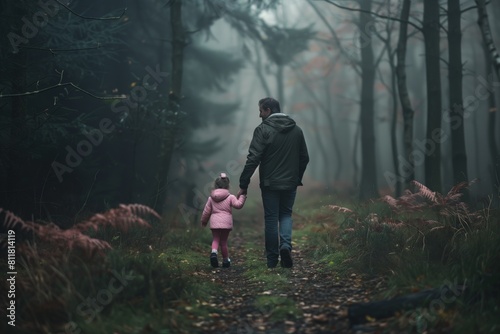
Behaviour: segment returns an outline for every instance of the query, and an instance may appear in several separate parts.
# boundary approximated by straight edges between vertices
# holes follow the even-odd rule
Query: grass
[[[302,314],[295,301],[292,297],[288,295],[292,274],[290,270],[279,266],[270,269],[265,266],[266,261],[263,252],[263,246],[259,245],[252,241],[245,243],[245,269],[243,276],[254,291],[256,296],[252,303],[254,307],[268,317],[269,320],[276,322],[288,320],[295,320],[301,318]],[[245,232],[246,235],[256,235],[255,230]]]
[[[131,250],[125,247],[109,255],[112,266],[119,268],[128,268],[136,274],[135,280],[117,299],[118,306],[104,322],[115,324],[126,323],[126,326],[118,326],[119,331],[123,333],[137,333],[146,329],[161,333],[196,332],[197,329],[193,326],[193,320],[206,317],[213,309],[201,301],[209,299],[211,295],[221,293],[221,287],[208,279],[209,273],[206,264],[206,257],[204,251],[211,240],[208,232],[200,228],[189,228],[187,229],[171,229],[154,243],[149,253]],[[97,332],[102,327],[102,333],[109,333],[110,329],[98,321],[89,325],[88,332]],[[129,326],[135,320],[137,326]],[[135,311],[131,316],[130,309]],[[129,253],[123,257],[123,252]]]
[[[319,206],[309,208],[309,224],[294,235],[301,237],[309,254],[324,264],[323,269],[335,275],[353,270],[366,275],[383,276],[387,278],[387,289],[380,295],[386,298],[407,294],[431,288],[438,288],[442,291],[449,291],[447,286],[466,286],[465,291],[451,290],[456,292],[433,302],[442,304],[444,308],[440,310],[425,308],[406,312],[392,322],[392,326],[398,330],[411,330],[422,332],[429,328],[453,328],[453,332],[460,333],[476,332],[485,333],[499,331],[499,322],[494,316],[500,308],[500,240],[499,212],[488,208],[474,211],[468,209],[458,202],[447,204],[448,198],[442,195],[439,202],[433,202],[417,211],[395,212],[385,203],[346,204],[332,203],[339,207],[331,213]],[[343,205],[350,210],[342,210]]]
[[[294,244],[299,247],[327,273],[334,277],[347,277],[351,272],[387,277],[387,289],[377,294],[387,298],[433,288],[446,289],[445,285],[466,285],[466,291],[445,295],[443,310],[424,308],[405,312],[391,322],[393,329],[421,331],[433,327],[451,327],[455,333],[493,333],[499,330],[497,317],[500,306],[500,238],[499,211],[486,209],[465,215],[461,212],[448,211],[444,217],[438,209],[406,213],[394,212],[384,203],[340,203],[336,198],[308,196],[297,200],[294,219]],[[94,234],[112,243],[113,251],[92,260],[83,260],[74,253],[54,253],[48,248],[34,248],[30,256],[18,255],[18,284],[21,294],[16,296],[20,326],[31,326],[23,329],[47,328],[56,333],[67,331],[75,333],[80,329],[85,333],[198,333],[196,324],[218,311],[206,302],[213,294],[223,294],[222,287],[214,282],[207,259],[211,236],[207,230],[197,226],[171,227],[158,223],[149,229],[132,228],[127,235],[110,230]],[[246,241],[244,280],[255,296],[253,306],[274,321],[303,318],[292,296],[288,295],[292,275],[290,270],[280,268],[266,269],[263,247],[254,240],[261,238],[263,227],[255,223],[261,221],[255,201],[250,203],[251,214],[236,213],[234,221],[240,223],[239,231]],[[351,210],[342,212],[326,206],[334,204]]]
[[[289,319],[291,320],[295,320],[301,317],[302,313],[300,309],[296,305],[295,301],[290,298],[281,296],[275,296],[263,295],[261,296],[257,296],[255,300],[254,305],[257,309],[263,313],[268,315],[270,320],[275,321],[281,321]]]
[[[248,242],[245,246],[246,251],[245,268],[244,277],[248,279],[250,282],[258,284],[263,290],[267,290],[271,289],[278,290],[285,288],[288,284],[290,275],[290,270],[288,270],[278,267],[269,270],[265,265],[265,260],[264,256],[259,256],[262,252],[263,247],[252,242]]]
[[[114,332],[127,333],[153,332],[158,333],[197,333],[195,321],[206,317],[214,309],[203,301],[220,292],[222,288],[207,277],[211,276],[206,264],[205,250],[211,241],[210,233],[200,228],[167,229],[165,225],[157,224],[149,229],[144,229],[133,236],[109,230],[92,234],[112,243],[113,249],[92,258],[81,258],[77,252],[53,252],[49,245],[33,246],[24,250],[20,247],[17,254],[19,273],[17,283],[20,293],[16,296],[18,319],[17,331],[37,331],[59,333],[110,333]],[[136,229],[131,229],[129,233],[134,233]]]

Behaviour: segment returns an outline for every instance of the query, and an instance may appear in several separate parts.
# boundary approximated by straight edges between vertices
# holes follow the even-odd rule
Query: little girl
[[[230,260],[228,256],[228,250],[227,243],[229,234],[233,226],[232,211],[232,207],[238,209],[242,208],[247,197],[243,195],[238,199],[228,191],[230,180],[225,173],[221,173],[214,183],[214,189],[211,193],[204,208],[201,219],[202,226],[205,227],[210,219],[210,227],[213,236],[212,247],[212,251],[210,257],[210,262],[213,267],[218,267],[217,251],[220,243],[223,260],[222,266],[226,268],[230,266]]]

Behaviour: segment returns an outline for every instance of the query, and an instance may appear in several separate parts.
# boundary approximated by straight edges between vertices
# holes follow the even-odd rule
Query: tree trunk
[[[449,61],[449,84],[450,92],[449,97],[452,145],[452,155],[453,175],[454,185],[464,181],[468,181],[467,160],[464,132],[464,120],[463,116],[464,110],[463,106],[462,77],[461,28],[461,11],[460,2],[455,0],[448,0],[448,39]],[[468,192],[464,192],[464,199],[468,201]]]
[[[408,27],[408,22],[411,4],[411,0],[404,0],[403,7],[401,13],[401,20],[397,50],[397,79],[399,98],[401,103],[403,115],[403,131],[404,153],[407,166],[404,170],[404,175],[399,174],[400,171],[397,171],[398,178],[404,180],[404,189],[410,189],[411,184],[410,182],[415,179],[415,170],[413,150],[413,127],[414,111],[411,104],[406,79],[406,62]]]
[[[392,152],[393,168],[396,173],[398,173],[400,164],[398,150],[397,130],[398,116],[398,104],[397,81],[397,66],[395,57],[396,55],[391,44],[392,38],[392,24],[386,24],[386,31],[387,37],[383,39],[387,51],[389,64],[391,71],[391,77],[390,92],[391,90],[390,102],[392,111],[390,125],[390,135]],[[401,177],[396,177],[395,182],[389,185],[394,191],[396,197],[402,196],[401,195],[402,182]]]
[[[2,152],[2,161],[0,165],[4,170],[0,171],[5,179],[5,183],[2,182],[2,206],[20,216],[31,216],[36,210],[34,206],[30,206],[32,195],[29,190],[32,185],[29,180],[31,175],[25,175],[26,168],[29,164],[26,151],[24,149],[23,142],[28,134],[26,133],[27,97],[23,96],[17,96],[9,99],[6,105],[10,105],[10,127],[7,142],[0,146],[5,146],[5,152]],[[21,93],[25,92],[27,87],[27,74],[28,54],[27,49],[20,48],[14,53],[11,45],[4,40],[0,46],[4,48],[3,52],[7,61],[5,64],[7,74],[5,77],[9,81],[12,94]],[[4,6],[3,10],[6,20],[13,20],[13,18],[20,18],[29,14],[25,2],[7,2]],[[5,21],[3,27],[6,27]]]
[[[183,66],[183,58],[185,43],[184,31],[182,19],[182,0],[171,0],[170,11],[170,17],[172,33],[172,52],[171,85],[169,94],[168,111],[164,125],[166,127],[163,138],[160,156],[161,161],[158,176],[158,188],[154,205],[155,210],[161,214],[165,205],[168,181],[168,175],[175,145],[176,137],[179,125],[178,121],[180,110],[180,105],[182,88]]]
[[[322,138],[324,138],[320,131],[313,131],[316,136],[317,147],[323,159],[323,169],[324,167],[323,174],[319,173],[316,175],[324,175],[324,181],[326,186],[329,187],[331,186],[330,177],[332,173],[330,167],[329,161],[328,157],[331,156],[325,147]],[[318,113],[317,109],[311,110],[313,120],[313,124],[317,129],[322,125],[318,121]],[[318,167],[320,167],[318,163]]]
[[[334,118],[332,114],[332,107],[330,89],[330,82],[325,82],[325,94],[326,104],[325,102],[326,107],[324,110],[325,115],[327,118],[328,123],[332,138],[331,137],[331,141],[333,145],[334,153],[335,164],[334,173],[334,179],[333,177],[334,184],[340,180],[342,161],[342,156],[340,147],[339,142],[336,135],[335,124]]]
[[[256,57],[256,62],[254,66],[257,75],[259,79],[263,89],[265,92],[265,96],[271,96],[271,90],[268,85],[265,77],[262,70],[262,59],[258,46],[256,46],[256,53],[255,51]]]
[[[400,156],[398,153],[397,129],[398,107],[398,99],[396,89],[396,66],[394,63],[394,54],[392,53],[392,49],[389,44],[388,54],[390,58],[391,76],[391,86],[392,92],[391,96],[392,106],[391,133],[391,142],[392,150],[393,166],[396,173],[399,169],[399,162],[398,157]],[[402,185],[401,178],[396,178],[395,191],[396,198],[397,197],[401,196]]]
[[[377,188],[376,171],[374,122],[374,94],[375,70],[373,49],[371,43],[366,44],[367,38],[370,42],[372,38],[372,33],[368,27],[372,21],[371,13],[370,15],[372,0],[359,1],[360,7],[364,12],[360,12],[360,18],[358,27],[360,30],[360,43],[363,47],[361,49],[362,86],[361,89],[361,109],[360,113],[361,131],[362,167],[361,175],[360,194],[360,199],[367,199],[379,196]]]
[[[424,290],[419,292],[387,300],[365,303],[356,303],[349,306],[348,311],[348,316],[351,326],[354,325],[368,322],[368,318],[381,319],[388,318],[394,316],[403,311],[427,306],[433,302],[438,301],[442,303],[443,296],[453,301],[464,292],[466,287],[462,285],[451,286],[445,286],[438,288]]]
[[[500,78],[500,57],[494,44],[494,43],[489,23],[488,16],[486,9],[485,0],[475,0],[477,5],[478,11],[478,24],[480,28],[483,38],[484,42],[485,42],[491,58],[492,59],[492,63],[496,71],[498,77]]]
[[[485,0],[476,0],[478,11],[478,22],[483,38],[485,55],[486,73],[489,73],[492,67],[494,68],[498,78],[500,78],[500,57],[494,44],[485,4]],[[493,93],[490,93],[488,100],[489,107],[488,122],[488,135],[489,149],[492,166],[491,173],[492,173],[494,189],[498,195],[500,192],[500,155],[496,143],[495,134],[496,126],[496,108],[495,97]]]
[[[422,146],[425,154],[425,178],[427,187],[434,191],[441,192],[441,166],[440,157],[441,147],[440,142],[442,141],[443,133],[441,126],[441,110],[442,106],[441,95],[440,62],[440,36],[439,13],[439,2],[435,0],[424,0],[423,35],[424,33],[426,68],[427,96],[427,118],[426,139]]]
[[[352,164],[353,166],[353,187],[354,189],[358,189],[360,180],[359,179],[359,172],[360,166],[359,168],[357,159],[358,153],[358,147],[360,139],[361,124],[359,122],[356,127],[356,130],[354,135],[353,146]]]
[[[26,178],[22,176],[24,170],[19,166],[24,166],[28,162],[23,159],[23,151],[20,145],[23,141],[23,136],[26,136],[25,126],[27,107],[26,105],[27,101],[26,97],[20,96],[12,97],[11,108],[11,117],[10,136],[7,159],[8,172],[7,183],[7,197],[8,209],[19,215],[34,213],[32,212],[24,212],[25,204],[30,203],[27,197],[31,195],[25,192],[26,188],[22,181]],[[10,75],[12,94],[26,92],[26,74],[27,52],[22,48],[16,55],[12,55],[13,61],[11,62],[12,70]]]
[[[496,114],[497,110],[496,106],[495,95],[490,93],[488,97],[488,137],[489,149],[491,164],[491,173],[495,194],[500,194],[500,156],[497,145],[496,140]],[[487,47],[485,43],[483,43],[485,60],[486,76],[492,70],[492,64],[490,56]],[[493,90],[490,84],[487,91],[491,92]],[[496,200],[499,196],[492,196]]]
[[[277,83],[277,90],[278,96],[277,98],[282,108],[285,104],[284,97],[284,65],[280,64],[277,64],[277,77],[276,75]]]
[[[335,123],[331,111],[331,103],[329,86],[329,82],[325,81],[325,92],[326,100],[324,104],[315,92],[302,77],[299,71],[296,71],[296,76],[299,80],[306,91],[313,98],[316,105],[322,111],[326,118],[332,138],[331,139],[331,143],[333,144],[334,152],[335,168],[332,169],[335,171],[333,179],[334,183],[338,181],[340,177],[342,161],[342,155],[341,157],[340,147],[335,135]],[[324,163],[326,176],[325,177],[325,181],[330,185],[330,176],[332,173],[328,159],[325,159]],[[316,131],[317,140],[320,147],[320,151],[326,154],[326,150],[321,140],[322,134],[318,131]],[[315,126],[317,123],[317,116],[313,111],[314,122]]]

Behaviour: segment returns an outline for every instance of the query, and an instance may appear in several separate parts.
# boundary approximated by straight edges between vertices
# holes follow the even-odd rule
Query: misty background
[[[257,100],[270,95],[281,102],[282,111],[295,119],[304,132],[311,158],[300,193],[360,199],[374,199],[384,195],[399,196],[413,179],[443,194],[459,181],[479,180],[470,188],[470,203],[498,203],[499,120],[495,117],[500,85],[478,22],[476,0],[457,1],[460,11],[449,15],[448,1],[436,1],[432,9],[427,1],[313,1],[299,0],[221,1],[188,0],[73,1],[42,0],[36,4],[20,0],[1,3],[0,153],[1,207],[28,219],[49,219],[68,226],[86,215],[123,203],[143,203],[184,223],[195,221],[218,173],[225,171],[231,179],[231,190],[235,194],[254,128],[260,123]],[[396,71],[403,4],[410,3],[404,68],[409,99],[413,110],[412,137],[413,151],[408,153],[404,140],[404,121]],[[449,79],[450,67],[458,52],[449,53],[450,17],[460,21],[462,104],[451,104],[450,93],[458,90]],[[486,3],[494,45],[499,43],[500,27],[494,18],[500,16],[500,2]],[[463,126],[464,153],[453,147],[452,130]],[[440,66],[428,81],[429,49]],[[439,81],[440,106],[436,107],[436,95],[429,96],[428,86]],[[249,196],[259,196],[257,172],[252,179]],[[435,140],[428,129],[439,129],[442,140]],[[429,126],[429,114],[442,120]],[[454,169],[465,160],[465,174]],[[458,106],[460,118],[448,117]],[[435,15],[425,19],[424,11]],[[431,157],[437,164],[427,165]]]

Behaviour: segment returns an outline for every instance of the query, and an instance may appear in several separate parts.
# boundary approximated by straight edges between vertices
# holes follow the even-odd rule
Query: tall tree
[[[14,96],[10,102],[10,118],[8,122],[10,129],[8,137],[5,142],[7,144],[1,148],[7,152],[2,152],[2,160],[4,161],[6,169],[2,173],[5,178],[3,183],[5,188],[2,197],[3,206],[21,214],[22,212],[23,202],[22,198],[28,194],[24,192],[26,188],[30,189],[24,185],[20,187],[23,171],[19,166],[23,166],[26,161],[26,153],[20,145],[23,141],[23,137],[26,136],[27,129],[26,118],[28,114],[27,107],[28,98],[25,96]],[[28,50],[24,49],[19,49],[12,51],[12,45],[7,46],[4,39],[2,54],[3,57],[9,65],[5,79],[10,80],[5,86],[10,86],[12,94],[20,94],[26,91],[27,86]],[[11,2],[3,5],[5,24],[14,18],[19,18],[31,13],[22,5],[26,5],[24,2],[16,3]],[[31,206],[27,211],[34,210]]]
[[[277,93],[278,98],[283,105],[285,104],[284,88],[285,76],[285,70],[286,66],[290,65],[296,55],[301,52],[307,49],[308,42],[313,37],[315,33],[311,28],[311,26],[304,28],[292,28],[275,26],[271,26],[262,21],[261,22],[261,27],[263,34],[259,36],[259,38],[269,59],[276,65],[276,71]]]
[[[154,207],[157,212],[162,213],[164,208],[166,195],[167,191],[168,175],[175,145],[178,126],[177,123],[181,112],[182,84],[185,40],[185,33],[182,18],[182,0],[170,0],[170,19],[172,35],[171,40],[171,47],[172,51],[171,60],[171,80],[168,104],[168,110],[164,120],[164,130],[160,155],[161,159],[160,167],[157,174],[158,180],[158,191],[156,200]]]
[[[292,64],[294,58],[300,53],[307,49],[309,40],[313,38],[316,32],[312,28],[312,24],[305,27],[289,27],[278,24],[271,24],[264,20],[260,15],[264,9],[276,16],[276,0],[270,0],[268,5],[263,2],[255,3],[249,2],[245,5],[236,6],[230,5],[223,1],[219,2],[218,5],[224,8],[224,17],[231,26],[242,36],[258,42],[265,52],[269,61],[275,66],[276,90],[276,96],[284,106],[285,102],[284,90],[285,76],[285,69]],[[256,73],[260,76],[260,72]]]
[[[448,27],[449,75],[449,87],[450,91],[449,98],[451,125],[452,150],[453,179],[455,184],[468,180],[466,146],[465,147],[464,127],[463,87],[462,80],[463,76],[461,42],[462,35],[461,28],[461,9],[460,2],[455,0],[448,0]]]
[[[398,92],[403,114],[403,137],[404,155],[408,164],[407,168],[403,170],[406,172],[401,176],[397,171],[397,175],[403,177],[404,181],[404,189],[410,189],[410,183],[415,177],[415,168],[413,150],[413,127],[414,111],[411,103],[406,80],[406,58],[407,50],[408,28],[408,22],[411,5],[411,0],[404,0],[400,18],[400,25],[397,49],[397,76]]]
[[[491,174],[493,182],[494,189],[496,194],[500,194],[500,153],[496,141],[496,121],[497,109],[496,102],[494,94],[490,93],[488,96],[488,140],[491,165]],[[485,73],[488,73],[493,70],[492,65],[491,58],[485,43],[483,43],[484,54],[485,60]],[[491,84],[487,82],[488,86],[488,89],[491,93],[492,89]],[[496,199],[499,197],[495,196],[493,197]]]
[[[425,175],[426,185],[434,191],[441,192],[441,142],[443,134],[441,126],[442,110],[441,84],[440,67],[440,11],[439,1],[433,0],[424,0],[423,30],[425,46],[427,105],[427,121],[425,147]]]
[[[374,97],[375,71],[373,47],[371,43],[372,36],[372,32],[370,28],[373,24],[371,13],[372,0],[360,0],[359,3],[361,10],[358,23],[358,28],[360,32],[361,58],[361,100],[360,109],[361,137],[362,167],[360,189],[360,198],[363,199],[378,197],[376,170],[375,145],[374,122],[374,106],[375,102]]]
[[[492,36],[491,29],[489,23],[485,0],[475,0],[477,5],[478,13],[478,24],[480,28],[483,37],[484,43],[486,43],[487,48],[489,51],[493,66],[494,66],[498,77],[500,78],[500,56],[497,50]]]
[[[390,93],[391,98],[389,103],[392,110],[390,119],[390,126],[391,150],[393,162],[393,167],[396,172],[400,170],[400,161],[398,151],[397,124],[398,124],[398,96],[396,84],[397,78],[397,65],[396,60],[397,46],[395,49],[392,44],[392,34],[394,26],[394,21],[388,20],[385,25],[385,37],[379,32],[375,30],[374,32],[383,43],[386,49],[388,62],[390,69],[390,85],[385,83],[382,73],[380,73],[380,80],[382,83]],[[403,178],[398,175],[394,178],[388,177],[388,171],[384,174],[392,189],[394,185],[395,194],[398,198],[401,194],[402,183]]]
[[[494,43],[486,9],[486,4],[484,0],[476,0],[478,11],[478,22],[483,38],[483,45],[485,60],[486,74],[490,73],[493,68],[496,73],[496,77],[500,79],[500,57]],[[495,193],[500,193],[500,154],[496,142],[496,118],[497,108],[494,94],[490,93],[488,99],[488,107],[489,111],[488,116],[488,138],[490,158],[492,164],[491,171]],[[491,93],[492,90],[491,84],[488,88]],[[491,78],[495,77],[493,74]]]

